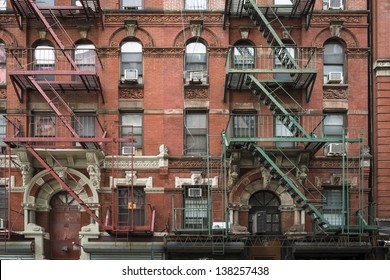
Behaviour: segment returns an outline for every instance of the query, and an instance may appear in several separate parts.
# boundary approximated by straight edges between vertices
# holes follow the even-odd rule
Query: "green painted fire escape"
[[[281,123],[291,134],[287,141],[298,143],[312,156],[327,143],[342,143],[345,150],[345,143],[363,143],[362,138],[346,138],[340,139],[325,137],[321,132],[319,136],[316,131],[322,124],[324,117],[320,118],[316,125],[309,126],[310,133],[300,123],[299,118],[293,111],[286,109],[281,101],[280,95],[289,95],[293,91],[305,91],[306,102],[310,102],[313,86],[317,75],[316,62],[316,48],[305,48],[288,45],[280,39],[273,26],[278,26],[285,35],[289,34],[279,18],[306,18],[306,30],[310,24],[310,20],[315,0],[292,0],[290,5],[258,5],[255,0],[237,0],[226,1],[225,12],[225,17],[236,18],[248,16],[269,45],[269,47],[253,47],[252,59],[261,65],[253,67],[254,63],[249,68],[238,64],[236,48],[231,48],[227,56],[224,101],[228,99],[228,92],[250,91],[256,98],[268,108],[273,118]],[[312,218],[315,232],[340,232],[344,230],[338,225],[332,225],[321,212],[318,204],[313,202],[297,187],[295,182],[291,180],[286,172],[277,164],[277,160],[273,153],[268,152],[265,143],[282,141],[275,136],[264,135],[247,137],[235,136],[232,132],[232,116],[227,129],[222,135],[224,139],[223,144],[226,150],[239,148],[248,150],[258,164],[268,170],[273,180],[277,181],[294,200],[299,207],[304,210]],[[275,61],[279,61],[279,67],[275,67]],[[369,227],[363,218],[363,223]],[[290,36],[289,41],[294,41]],[[269,60],[268,64],[263,62]],[[344,149],[342,155],[346,154]]]

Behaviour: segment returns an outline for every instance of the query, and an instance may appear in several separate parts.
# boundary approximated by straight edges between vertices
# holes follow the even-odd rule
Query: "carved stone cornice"
[[[376,61],[375,61],[374,65],[374,69],[376,76],[390,76],[390,59],[380,59]]]
[[[171,159],[169,162],[169,168],[207,168],[207,161],[205,160],[185,159]],[[212,168],[216,168],[221,166],[221,161],[219,160],[209,160],[209,167]]]
[[[223,14],[188,14],[184,15],[180,13],[176,14],[144,14],[140,15],[134,14],[105,14],[105,23],[108,25],[118,23],[123,25],[124,20],[128,20],[131,16],[131,19],[137,20],[139,24],[150,24],[173,23],[183,23],[188,24],[192,20],[202,20],[206,23],[215,23],[222,24]]]
[[[209,49],[209,53],[211,57],[227,58],[226,57],[229,49],[227,48],[220,47],[222,48],[214,47],[212,47],[210,48]]]
[[[144,97],[144,92],[143,88],[120,88],[119,91],[119,98],[122,99],[143,99]]]
[[[330,15],[332,14],[313,14],[311,19],[311,23],[312,25],[319,24],[329,25],[329,22],[334,21],[338,21],[346,23],[363,23],[363,16],[351,15],[347,15],[343,14],[343,15],[336,14]]]
[[[367,48],[348,48],[346,52],[349,58],[368,58],[369,54],[369,49]]]
[[[118,57],[120,52],[120,48],[118,47],[102,47],[97,49],[97,54],[98,52],[99,57],[103,58],[110,57]]]
[[[133,158],[125,156],[119,156],[114,159],[111,159],[113,158],[109,156],[105,158],[104,164],[104,168],[107,169],[111,169],[113,165],[116,169],[123,170],[130,170],[134,169],[141,170],[154,170],[159,169],[160,165],[160,160],[157,156],[155,157],[150,157],[134,156]]]
[[[14,14],[2,14],[0,17],[0,24],[17,24],[16,18]]]
[[[328,87],[324,87],[323,94],[324,99],[348,99],[348,94],[347,89],[343,88],[338,88],[334,87],[330,88]]]
[[[173,57],[179,58],[183,57],[185,51],[183,47],[177,47],[175,48],[145,48],[143,49],[143,53],[144,57],[167,58],[175,58]]]
[[[310,162],[309,167],[310,169],[314,169],[319,168],[317,169],[328,168],[338,168],[336,169],[342,168],[343,162],[340,157],[334,157],[336,158],[328,159],[318,159]],[[354,168],[359,168],[359,162],[361,161],[354,159],[356,160],[350,160],[345,162],[346,165],[343,167]]]
[[[5,88],[0,88],[0,99],[6,99],[7,97],[7,92]]]
[[[208,99],[209,95],[208,92],[208,88],[186,88],[184,91],[184,95],[185,99]]]

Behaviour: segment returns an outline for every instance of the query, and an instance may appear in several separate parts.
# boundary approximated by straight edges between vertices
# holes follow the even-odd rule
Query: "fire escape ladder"
[[[293,57],[289,52],[285,45],[279,37],[274,29],[271,25],[272,21],[279,20],[279,22],[282,26],[282,29],[286,29],[281,22],[276,13],[274,19],[270,22],[267,18],[259,8],[255,0],[245,0],[244,7],[248,14],[250,18],[266,40],[270,46],[276,46],[274,52],[276,57],[281,61],[282,65],[288,69],[299,69],[298,64]]]
[[[86,212],[90,215],[97,224],[103,228],[107,228],[106,227],[99,217],[95,214],[93,210],[89,207],[88,203],[84,202],[74,190],[70,187],[68,185],[57,173],[53,168],[49,166],[43,158],[35,151],[31,145],[25,142],[23,144],[25,147],[38,161],[52,176],[55,180],[59,182],[62,187],[66,190],[79,205],[84,208]],[[74,178],[68,173],[67,175],[78,185],[79,185],[78,181]],[[58,164],[61,168],[62,167],[57,160],[56,159],[57,166]],[[54,156],[53,159],[55,160]]]
[[[274,180],[278,181],[278,184],[283,187],[286,191],[292,197],[299,207],[303,208],[314,222],[321,230],[326,231],[329,227],[329,223],[327,220],[316,207],[296,186],[292,181],[277,165],[265,151],[261,148],[252,143],[247,143],[247,149],[249,150],[259,163],[262,166],[268,170]]]
[[[248,87],[251,91],[263,104],[268,107],[274,116],[296,137],[300,137],[311,138],[311,137],[299,123],[297,119],[293,113],[287,111],[278,101],[267,88],[265,84],[252,75],[247,75],[246,83]]]

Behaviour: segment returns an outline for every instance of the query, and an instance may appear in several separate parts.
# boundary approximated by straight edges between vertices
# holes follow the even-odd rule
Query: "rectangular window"
[[[122,187],[118,187],[117,193],[118,195],[118,226],[143,226],[145,223],[145,192],[144,187],[138,186],[124,186]]]
[[[183,189],[184,193],[183,192],[184,202],[184,214],[183,216],[184,220],[183,225],[184,223],[184,229],[208,229],[208,193],[207,186],[188,186]]]
[[[344,128],[345,126],[344,122],[345,118],[344,114],[329,114],[325,117],[324,122],[324,136],[337,137],[342,137]]]
[[[8,191],[6,187],[6,185],[0,185],[0,231],[6,229],[8,226]]]
[[[48,6],[55,6],[55,0],[38,0],[40,1],[36,1],[36,5],[39,6],[43,6],[41,7]]]
[[[121,144],[121,154],[130,154],[134,153],[130,150],[133,148],[142,148],[143,144],[143,113],[125,113],[121,115],[121,129],[120,133],[122,138],[129,138],[134,139],[135,143],[129,142]]]
[[[143,7],[143,0],[121,0],[121,8],[125,10],[141,10]]]
[[[239,69],[251,69],[255,68],[255,48],[251,47],[243,46],[236,46],[234,49],[234,68]]]
[[[94,138],[96,135],[96,118],[95,114],[91,113],[76,113],[75,116],[72,121],[73,121],[73,127],[78,135],[82,138]],[[90,148],[94,148],[95,146],[91,143],[86,143],[87,146],[90,146]],[[80,146],[79,142],[78,144],[77,142],[76,146]]]
[[[207,9],[207,0],[185,0],[185,9],[190,10],[203,10]]]
[[[207,153],[207,138],[208,126],[207,124],[208,120],[207,116],[207,112],[203,111],[187,111],[185,114],[185,125],[184,129],[185,133],[185,154],[190,155],[203,155]]]
[[[5,143],[3,143],[3,138],[6,137],[6,133],[7,121],[3,116],[4,115],[0,114],[0,146],[5,146]]]
[[[0,85],[2,85],[6,84],[6,55],[5,44],[4,44],[0,42]]]
[[[324,216],[328,221],[331,225],[342,225],[343,221],[342,216],[342,192],[341,188],[324,188],[323,194],[324,194],[323,208],[323,212]]]
[[[240,113],[233,115],[233,137],[257,137],[257,117],[255,112],[248,112],[246,113]]]
[[[282,122],[279,117],[275,117],[275,137],[285,138],[288,140],[287,138],[293,137],[293,133],[290,131],[289,127],[291,127],[291,124],[288,126],[282,123]],[[279,148],[293,148],[295,144],[291,141],[287,141],[285,142],[276,142],[275,146]]]
[[[56,133],[56,119],[54,115],[44,114],[46,115],[43,115],[37,114],[33,116],[32,121],[32,137],[55,137]]]

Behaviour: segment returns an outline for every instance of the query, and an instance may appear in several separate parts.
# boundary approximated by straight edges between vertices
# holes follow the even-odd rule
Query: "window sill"
[[[346,89],[348,88],[348,84],[332,84],[328,83],[330,84],[323,84],[323,88],[335,88],[342,89]]]
[[[118,85],[118,87],[119,89],[124,88],[139,88],[143,89],[144,88],[144,84],[134,83],[123,83],[119,82]]]
[[[209,84],[203,83],[186,83],[185,85],[184,83],[184,88],[209,88]]]

